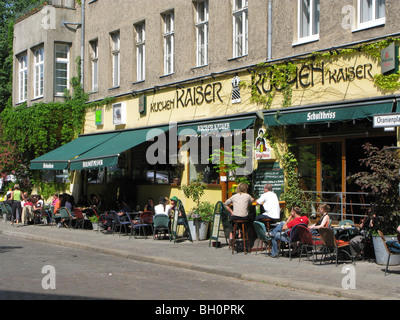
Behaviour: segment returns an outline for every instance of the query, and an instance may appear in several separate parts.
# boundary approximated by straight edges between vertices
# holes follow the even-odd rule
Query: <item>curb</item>
[[[233,278],[242,280],[268,284],[275,286],[284,287],[295,290],[300,290],[343,298],[355,300],[397,300],[392,297],[381,296],[368,293],[365,294],[343,289],[342,290],[333,287],[300,281],[296,281],[264,275],[247,273],[227,272],[216,268],[200,265],[167,259],[130,253],[126,251],[102,248],[84,244],[77,243],[72,241],[61,240],[22,233],[16,233],[12,231],[6,231],[0,230],[0,235],[16,237],[27,240],[46,243],[83,250],[89,250],[93,252],[125,258],[135,261],[179,268]]]

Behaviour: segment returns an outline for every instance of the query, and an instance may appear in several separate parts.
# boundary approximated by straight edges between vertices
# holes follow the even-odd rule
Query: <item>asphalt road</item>
[[[157,300],[195,300],[199,301],[210,300],[283,300],[338,299],[334,297],[280,287],[249,281],[238,280],[226,277],[148,263],[144,263],[109,255],[80,250],[4,236],[0,236],[0,300],[49,300],[60,299],[77,300],[96,299]],[[159,312],[169,312],[160,308]]]

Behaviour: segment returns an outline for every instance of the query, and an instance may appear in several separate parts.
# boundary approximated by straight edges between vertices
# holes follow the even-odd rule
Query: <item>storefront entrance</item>
[[[301,178],[301,184],[303,189],[309,196],[313,203],[317,203],[322,201],[327,202],[331,208],[331,212],[336,213],[338,220],[346,218],[351,219],[357,222],[364,216],[368,208],[368,204],[371,200],[349,177],[355,173],[368,169],[359,163],[365,156],[363,148],[364,143],[369,142],[373,145],[381,148],[385,146],[391,146],[396,145],[396,137],[394,133],[386,133],[381,130],[374,130],[370,127],[369,131],[362,133],[356,133],[340,134],[328,136],[335,128],[326,128],[325,124],[326,137],[319,135],[318,137],[308,136],[300,136],[300,131],[303,135],[307,131],[311,131],[315,132],[319,129],[315,128],[309,129],[303,128],[295,130],[299,138],[295,139],[297,143],[296,155],[299,163],[298,168],[298,172]],[[336,129],[343,128],[344,124],[336,124]]]

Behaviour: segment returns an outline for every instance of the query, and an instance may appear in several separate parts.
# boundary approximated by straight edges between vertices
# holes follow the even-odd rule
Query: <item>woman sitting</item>
[[[321,215],[320,219],[314,224],[310,226],[309,225],[310,232],[311,230],[312,235],[317,236],[319,235],[318,229],[321,228],[325,227],[329,227],[330,223],[330,218],[328,213],[330,209],[329,205],[328,205],[324,203],[319,205],[318,210]]]

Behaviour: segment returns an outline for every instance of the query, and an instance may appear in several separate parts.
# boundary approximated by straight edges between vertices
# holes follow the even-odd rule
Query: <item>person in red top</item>
[[[273,258],[277,258],[279,251],[278,245],[278,241],[290,242],[290,233],[293,227],[299,224],[304,224],[308,227],[309,221],[308,216],[302,215],[300,207],[293,207],[290,215],[287,220],[282,222],[271,231],[270,237],[269,237],[272,243],[271,256]]]

